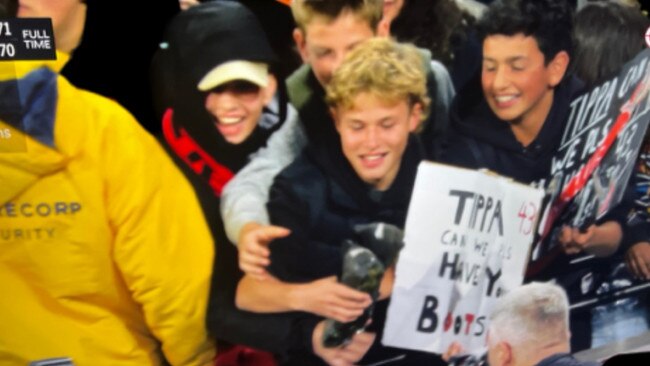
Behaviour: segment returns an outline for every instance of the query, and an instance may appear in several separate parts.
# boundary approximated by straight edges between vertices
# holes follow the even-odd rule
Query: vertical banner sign
[[[572,102],[570,111],[559,149],[552,161],[550,183],[547,191],[551,194],[549,208],[540,226],[540,243],[550,234],[551,230],[559,222],[576,227],[586,227],[606,214],[621,201],[631,175],[650,120],[650,49],[646,49],[625,65],[617,76],[597,86]],[[535,247],[532,260],[542,259],[552,247],[553,243],[548,240],[549,248]],[[536,264],[529,269],[535,269]]]
[[[443,353],[453,341],[460,342],[469,352],[485,346],[489,313],[496,299],[521,284],[539,214],[543,191],[490,173],[426,162],[420,164],[406,222],[404,247],[397,262],[396,277],[383,338],[384,345],[437,353]]]

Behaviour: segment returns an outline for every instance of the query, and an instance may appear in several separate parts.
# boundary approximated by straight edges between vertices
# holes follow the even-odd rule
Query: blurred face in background
[[[342,12],[334,21],[323,17],[317,17],[305,26],[304,32],[300,29],[294,30],[294,39],[304,62],[311,65],[314,74],[321,85],[326,86],[331,79],[334,71],[338,68],[349,51],[364,41],[374,36],[375,32],[368,23],[351,12]]]

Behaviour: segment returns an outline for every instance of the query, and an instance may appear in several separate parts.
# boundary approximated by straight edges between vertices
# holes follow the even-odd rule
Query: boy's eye
[[[483,70],[488,72],[492,72],[496,70],[496,67],[493,65],[484,64],[483,66]]]
[[[363,124],[361,123],[354,123],[354,122],[350,124],[351,129],[357,131],[362,129],[363,128]]]
[[[316,58],[322,58],[327,56],[332,53],[331,52],[330,50],[319,50],[315,51]]]
[[[523,64],[517,63],[515,63],[511,66],[513,70],[517,71],[521,71],[525,69],[525,66]]]

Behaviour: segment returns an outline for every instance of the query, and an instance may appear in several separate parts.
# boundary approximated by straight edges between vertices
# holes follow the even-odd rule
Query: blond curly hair
[[[369,93],[381,100],[391,103],[396,103],[402,100],[406,100],[410,108],[419,103],[422,109],[421,121],[426,118],[430,101],[427,90],[424,60],[419,50],[411,44],[401,43],[385,38],[373,38],[362,43],[349,53],[342,64],[335,72],[331,81],[326,88],[326,100],[329,106],[335,108],[340,107],[346,109],[352,108],[356,97],[363,93]]]

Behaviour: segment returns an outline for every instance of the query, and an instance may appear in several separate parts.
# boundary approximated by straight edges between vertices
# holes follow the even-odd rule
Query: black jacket
[[[296,316],[292,314],[260,314],[239,310],[235,305],[236,286],[243,275],[238,266],[238,254],[236,246],[229,241],[225,233],[219,209],[220,203],[220,197],[215,191],[214,186],[209,183],[209,177],[207,165],[203,165],[203,171],[199,174],[191,168],[183,157],[179,155],[169,143],[163,138],[161,142],[176,164],[192,184],[198,197],[215,242],[216,251],[206,323],[209,333],[218,340],[225,341],[229,343],[246,345],[278,354],[285,354],[297,338],[290,331]],[[220,163],[219,156],[209,155],[215,162]],[[234,167],[232,173],[237,173]]]
[[[199,91],[196,86],[203,75],[217,65],[227,61],[239,59],[269,62],[274,58],[272,50],[266,42],[264,33],[253,14],[240,4],[233,2],[211,2],[190,9],[179,14],[168,27],[165,38],[169,47],[161,49],[162,70],[168,77],[169,88],[161,106],[168,110],[163,119],[163,134],[162,143],[193,186],[201,204],[215,241],[216,253],[207,314],[207,328],[212,336],[218,340],[245,345],[279,354],[286,352],[293,342],[294,335],[289,331],[296,316],[291,314],[270,315],[241,311],[235,307],[236,286],[243,275],[239,269],[237,248],[227,240],[219,210],[221,190],[227,181],[249,161],[250,155],[265,145],[268,137],[283,124],[286,118],[286,96],[281,88],[273,103],[266,106],[253,132],[241,144],[235,145],[228,143],[214,126],[213,118],[204,107],[205,93]]]
[[[343,252],[340,246],[344,239],[355,239],[354,225],[381,221],[404,227],[409,202],[415,178],[417,166],[424,156],[417,138],[411,136],[396,179],[387,191],[379,192],[372,189],[357,176],[338,146],[309,145],[301,156],[277,176],[271,189],[268,210],[272,224],[292,229],[289,237],[276,240],[271,244],[271,259],[270,272],[282,280],[292,282],[304,282],[342,273]],[[310,314],[302,313],[303,319],[295,324],[294,332],[303,336],[303,347],[291,356],[288,364],[322,364],[321,360],[312,354],[311,337],[314,327],[323,318]],[[400,361],[401,366],[426,361],[429,365],[438,360],[437,356],[401,350],[380,345],[381,334],[377,335],[375,343],[361,363],[383,360],[402,354],[408,354],[407,359]],[[388,301],[381,301],[376,304],[371,331],[382,332]]]
[[[600,363],[588,361],[581,361],[577,359],[570,354],[566,353],[559,353],[548,357],[542,360],[534,366],[596,366],[600,365]]]

